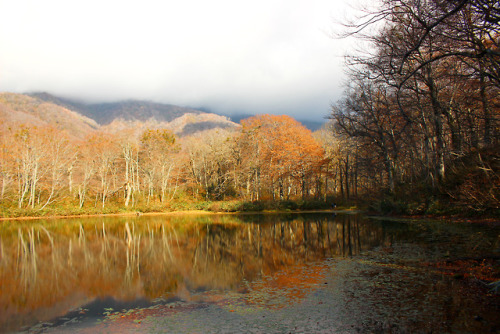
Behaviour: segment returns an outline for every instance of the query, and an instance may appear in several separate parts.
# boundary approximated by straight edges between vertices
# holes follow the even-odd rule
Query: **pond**
[[[93,333],[97,332],[160,333],[291,333],[452,333],[484,333],[500,331],[499,296],[488,282],[498,279],[498,261],[500,253],[499,228],[494,226],[371,219],[355,214],[308,213],[300,214],[195,215],[88,218],[29,221],[8,221],[0,224],[0,331],[34,333]]]

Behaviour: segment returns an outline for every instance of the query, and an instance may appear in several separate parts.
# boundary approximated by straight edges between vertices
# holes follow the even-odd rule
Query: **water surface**
[[[375,332],[409,333],[414,332],[446,332],[481,333],[499,330],[499,297],[487,289],[486,282],[496,275],[499,244],[499,228],[459,224],[371,220],[358,215],[325,214],[178,216],[156,216],[68,219],[27,222],[5,222],[0,225],[0,327],[3,332],[187,332],[255,332],[259,333],[306,332],[344,333]],[[478,270],[458,273],[449,267],[459,261],[468,261]]]

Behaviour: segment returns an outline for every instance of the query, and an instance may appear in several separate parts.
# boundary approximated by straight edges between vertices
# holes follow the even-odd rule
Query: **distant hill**
[[[93,120],[65,107],[36,98],[21,94],[9,93],[0,93],[0,122],[5,126],[15,126],[23,124],[27,125],[36,126],[51,125],[60,130],[66,131],[70,136],[77,138],[83,138],[90,133],[99,129],[99,125]]]
[[[129,100],[120,102],[96,104],[88,105],[88,111],[85,115],[97,121],[98,123],[103,125],[111,123],[114,119],[122,119],[128,121],[132,121],[136,120],[141,121],[145,121],[153,119],[159,122],[170,122],[186,114],[201,114],[201,111],[169,104],[163,104],[144,101]]]
[[[68,108],[76,111],[83,115],[95,120],[98,124],[107,125],[117,119],[121,119],[127,121],[145,121],[153,119],[159,122],[170,122],[179,117],[187,113],[194,114],[200,114],[202,111],[174,105],[157,103],[146,101],[131,100],[108,103],[88,104],[73,100],[59,97],[46,93],[29,93],[30,96]]]
[[[60,97],[43,92],[26,94],[0,93],[3,98],[3,106],[0,100],[0,119],[27,123],[32,124],[41,124],[56,123],[58,128],[67,129],[73,136],[80,137],[98,129],[114,133],[130,129],[137,134],[146,129],[157,128],[169,129],[179,136],[185,136],[201,131],[219,128],[236,128],[241,120],[253,116],[250,114],[218,115],[205,108],[192,108],[146,101],[130,100],[107,103],[99,103],[89,104],[77,100]],[[324,123],[305,120],[298,120],[312,131],[318,130]],[[3,112],[2,117],[2,110],[11,110],[7,113]]]
[[[148,129],[169,129],[177,135],[180,136],[187,136],[199,132],[207,130],[219,128],[219,129],[236,128],[238,125],[232,122],[228,119],[226,117],[213,114],[204,113],[196,114],[187,113],[169,122],[159,122],[152,118],[145,121],[133,120],[126,120],[119,118],[108,124],[101,126],[101,129],[106,132],[113,133],[118,133],[123,131],[127,131],[131,129],[134,134],[138,136]]]
[[[93,120],[100,125],[101,130],[112,132],[119,132],[131,128],[136,134],[146,129],[157,128],[166,128],[181,136],[192,134],[196,132],[217,128],[235,128],[239,125],[231,121],[227,117],[190,108],[167,104],[156,103],[147,101],[129,100],[110,103],[87,104],[79,101],[59,97],[46,93],[29,93],[30,97],[40,100],[72,110]]]
[[[326,122],[327,121],[323,122],[306,120],[301,119],[303,120],[297,120],[300,122],[307,128],[313,132],[318,130],[322,128]]]

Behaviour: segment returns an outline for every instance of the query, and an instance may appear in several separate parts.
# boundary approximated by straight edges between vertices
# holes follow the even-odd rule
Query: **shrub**
[[[238,211],[251,212],[257,212],[265,210],[266,206],[265,208],[264,202],[260,201],[255,201],[251,202],[243,202],[239,205],[238,210]]]
[[[300,207],[299,206],[296,202],[288,200],[282,200],[284,201],[277,202],[276,205],[276,209],[281,210],[296,210]]]

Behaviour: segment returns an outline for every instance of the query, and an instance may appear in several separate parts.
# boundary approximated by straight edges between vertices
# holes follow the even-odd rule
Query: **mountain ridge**
[[[101,125],[106,125],[112,123],[115,119],[120,118],[126,121],[130,121],[139,120],[144,122],[152,118],[160,122],[170,122],[186,113],[195,114],[200,114],[207,113],[226,117],[231,121],[237,124],[243,119],[255,116],[255,114],[244,112],[234,112],[228,113],[214,112],[211,108],[204,106],[192,107],[194,106],[180,106],[152,101],[131,99],[100,103],[87,103],[74,99],[60,97],[45,92],[29,93],[29,95],[34,96],[74,110],[88,117],[93,119]],[[315,131],[321,128],[325,122],[297,118],[297,120],[310,130]],[[137,114],[137,110],[142,110],[142,114]]]
[[[147,129],[168,129],[178,136],[184,136],[210,129],[218,129],[236,128],[240,125],[230,121],[228,117],[183,107],[146,101],[130,100],[111,103],[87,104],[78,101],[60,97],[46,93],[34,93],[24,94],[0,92],[0,122],[5,126],[26,124],[35,126],[50,125],[67,132],[73,137],[82,139],[87,135],[99,130],[111,133],[118,133],[129,129],[137,136]]]
[[[128,121],[138,120],[141,121],[146,121],[153,118],[160,122],[170,122],[186,113],[197,114],[204,113],[202,111],[187,107],[183,107],[175,105],[142,100],[136,100],[132,99],[113,102],[95,103],[86,103],[71,99],[59,97],[45,92],[27,93],[27,95],[74,110],[85,116],[95,120],[98,124],[103,125],[109,124],[118,118]]]
[[[65,131],[72,137],[81,138],[98,129],[99,125],[93,120],[67,108],[34,98],[24,94],[8,93],[1,92],[0,95],[0,122],[5,126],[17,126],[24,125],[41,126],[50,125],[60,130]]]

